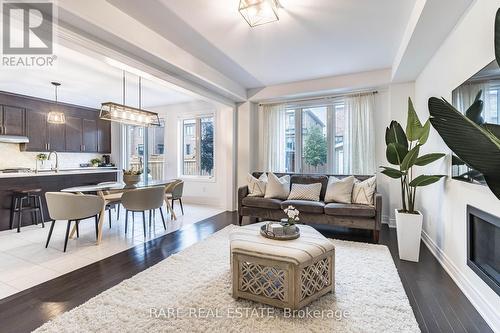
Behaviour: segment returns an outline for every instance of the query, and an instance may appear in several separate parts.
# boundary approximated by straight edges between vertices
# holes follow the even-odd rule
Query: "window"
[[[143,170],[145,175],[151,180],[160,180],[164,178],[164,168],[165,164],[164,157],[164,137],[165,133],[164,120],[160,120],[161,126],[157,127],[150,127],[146,128],[137,126],[124,125],[125,132],[126,152],[125,167],[128,169],[139,170]],[[143,167],[147,164],[147,168]]]
[[[314,108],[305,108],[301,110],[302,122],[302,154],[301,173],[326,173],[328,148],[327,141],[327,107],[316,107]]]
[[[286,111],[285,124],[285,172],[313,173],[330,173],[343,174],[343,168],[344,124],[344,101],[340,99],[329,104],[310,106],[303,106],[299,107],[289,106]]]
[[[182,148],[183,155],[182,164],[182,174],[188,176],[213,176],[214,166],[214,116],[205,116],[196,118],[188,119],[183,120],[182,125],[183,129]]]

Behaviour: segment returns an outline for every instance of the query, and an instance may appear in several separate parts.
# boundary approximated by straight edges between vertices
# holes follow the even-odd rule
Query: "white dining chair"
[[[125,233],[127,233],[127,229],[129,212],[135,213],[136,212],[142,212],[144,237],[146,237],[146,221],[145,212],[149,210],[149,220],[151,225],[152,216],[152,212],[159,208],[164,228],[166,231],[166,226],[162,208],[163,205],[165,186],[156,186],[154,187],[144,188],[132,190],[123,193],[121,200],[122,204],[126,210],[125,229]]]
[[[96,233],[96,239],[98,235],[98,221],[97,216],[101,210],[104,204],[104,199],[95,195],[89,195],[54,192],[47,192],[45,195],[51,224],[46,244],[46,248],[48,247],[56,220],[67,220],[67,226],[64,245],[64,252],[66,252],[70,229],[72,221],[75,221],[77,234],[79,237],[79,229],[78,227],[80,220],[86,219],[91,217],[95,217]]]

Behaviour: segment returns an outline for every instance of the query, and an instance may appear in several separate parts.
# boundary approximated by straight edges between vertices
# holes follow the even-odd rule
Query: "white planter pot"
[[[395,212],[397,231],[398,248],[399,252],[399,258],[402,260],[417,262],[419,261],[419,255],[421,235],[422,227],[423,215],[419,212],[416,214],[400,213],[396,208]]]

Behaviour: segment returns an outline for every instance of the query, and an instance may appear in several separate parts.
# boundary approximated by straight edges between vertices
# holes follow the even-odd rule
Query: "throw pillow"
[[[349,176],[342,179],[339,179],[333,176],[330,176],[329,179],[325,196],[325,202],[328,203],[333,202],[344,203],[351,204],[352,195],[354,180],[355,180],[354,176]]]
[[[253,176],[254,175],[249,174],[247,175],[248,187],[248,192],[249,190],[248,196],[253,197],[263,197],[265,194],[267,182],[268,181],[266,173],[262,173],[262,174],[258,179]]]
[[[321,191],[322,183],[304,184],[293,183],[291,189],[291,191],[288,197],[288,200],[298,200],[315,201],[319,201]]]
[[[374,176],[361,182],[358,181],[354,183],[352,194],[352,202],[356,204],[373,205],[374,203],[374,195],[376,188],[376,176]]]
[[[278,178],[274,173],[268,173],[268,182],[266,188],[265,194],[264,198],[270,198],[281,199],[286,200],[290,192],[290,176],[286,175],[280,178]]]

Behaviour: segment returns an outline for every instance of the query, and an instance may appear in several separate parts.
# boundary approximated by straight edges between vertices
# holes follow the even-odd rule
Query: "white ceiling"
[[[249,88],[337,75],[361,72],[391,67],[416,0],[280,0],[283,7],[279,13],[280,21],[253,28],[249,27],[237,10],[239,0],[191,0],[187,1],[171,0],[148,0],[148,7],[135,0],[107,0],[112,4],[231,78]]]
[[[0,90],[42,98],[49,99],[54,99],[54,89],[50,82],[55,81],[62,83],[58,93],[59,101],[94,108],[100,108],[101,103],[107,101],[122,102],[122,69],[108,63],[101,57],[83,54],[57,44],[55,52],[57,59],[53,68],[16,67],[12,68],[2,67],[0,78]],[[153,77],[142,78],[142,106],[146,108],[156,106],[187,102],[197,98],[175,90],[173,86]],[[127,81],[126,88],[126,104],[133,106],[138,106],[138,76],[129,72],[126,76]]]

